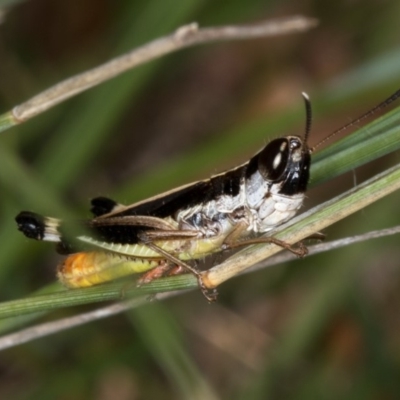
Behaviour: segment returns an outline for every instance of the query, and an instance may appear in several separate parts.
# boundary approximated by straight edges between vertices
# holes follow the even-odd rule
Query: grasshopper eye
[[[289,148],[289,144],[287,139],[275,139],[268,144],[258,155],[258,168],[260,173],[264,179],[272,181],[276,181],[280,179],[284,174],[287,167],[290,150]]]

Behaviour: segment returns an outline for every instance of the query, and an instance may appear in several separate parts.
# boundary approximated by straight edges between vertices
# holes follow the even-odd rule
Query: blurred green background
[[[0,107],[1,113],[65,78],[95,66],[134,47],[171,32],[180,25],[196,21],[202,26],[249,23],[269,18],[300,14],[318,18],[321,25],[310,32],[284,37],[207,45],[184,50],[136,69],[79,96],[0,136],[0,273],[0,301],[22,298],[55,280],[55,266],[61,259],[50,245],[28,241],[16,229],[14,216],[22,209],[58,216],[67,213],[87,217],[89,199],[99,195],[111,196],[126,204],[242,163],[271,137],[304,133],[304,112],[300,91],[308,91],[313,102],[314,122],[311,144],[384,99],[400,86],[400,38],[399,33],[400,3],[394,0],[336,1],[275,1],[145,0],[112,2],[108,0],[56,1],[46,0],[0,1],[0,7],[7,5],[0,27]],[[53,335],[3,352],[0,358],[0,398],[15,399],[338,399],[397,399],[400,392],[400,275],[398,238],[391,237],[300,260],[229,281],[220,288],[219,302],[209,306],[198,291],[132,312]],[[397,193],[327,230],[328,240],[399,224]],[[306,207],[319,204],[399,160],[398,154],[393,154],[309,191]],[[79,307],[51,313],[43,321],[76,314],[94,307]]]

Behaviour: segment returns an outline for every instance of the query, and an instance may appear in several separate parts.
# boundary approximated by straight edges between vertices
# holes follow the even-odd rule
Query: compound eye
[[[286,169],[290,152],[288,140],[286,139],[275,139],[268,144],[259,154],[258,159],[258,167],[260,172],[264,179],[274,181],[280,180]]]
[[[290,147],[293,151],[294,150],[301,148],[302,144],[300,140],[297,138],[293,138],[291,139],[290,140]]]

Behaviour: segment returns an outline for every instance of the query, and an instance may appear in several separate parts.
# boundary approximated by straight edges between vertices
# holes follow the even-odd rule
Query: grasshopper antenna
[[[371,109],[364,114],[357,118],[351,121],[340,128],[339,128],[330,134],[314,146],[311,150],[312,153],[315,149],[319,147],[334,136],[343,131],[344,131],[358,123],[370,117],[375,113],[385,108],[395,101],[400,97],[400,89],[394,93],[376,106]]]
[[[302,95],[304,100],[306,112],[306,121],[304,138],[304,142],[307,143],[310,134],[312,122],[312,109],[310,100],[308,94],[302,91]]]

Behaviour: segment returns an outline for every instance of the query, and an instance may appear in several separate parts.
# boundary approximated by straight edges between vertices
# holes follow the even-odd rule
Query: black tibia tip
[[[111,199],[104,197],[98,197],[91,200],[91,204],[92,206],[90,210],[95,217],[101,216],[110,212],[111,212],[118,203]]]
[[[84,250],[82,247],[76,246],[76,247],[69,243],[60,242],[56,244],[56,249],[57,253],[63,255],[67,255],[78,252]]]
[[[45,224],[44,217],[38,214],[26,211],[23,211],[18,214],[15,219],[17,223],[19,230],[24,233],[25,236],[32,239],[41,240],[43,239],[45,231]]]

